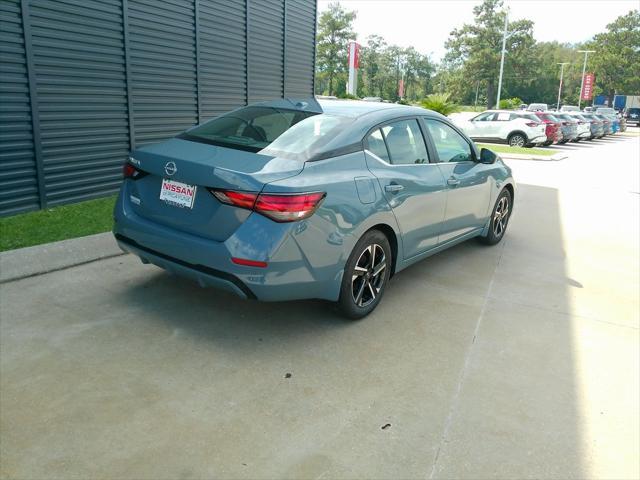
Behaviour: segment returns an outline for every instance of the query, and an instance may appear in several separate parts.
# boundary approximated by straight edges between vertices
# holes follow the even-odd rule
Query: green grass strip
[[[112,214],[116,197],[112,196],[105,198],[98,199],[13,216],[0,218],[0,251],[4,251],[89,235],[104,232],[111,230],[113,223],[113,218]]]
[[[507,145],[495,144],[491,144],[477,143],[476,141],[476,145],[481,148],[486,148],[493,151],[497,153],[508,153],[528,155],[532,155],[551,156],[555,154],[560,152],[559,150],[555,151],[552,149],[526,148],[518,147],[512,147]]]

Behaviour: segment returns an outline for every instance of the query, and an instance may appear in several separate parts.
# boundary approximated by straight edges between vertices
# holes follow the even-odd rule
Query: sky
[[[385,38],[388,43],[406,47],[413,46],[423,54],[430,53],[434,61],[439,61],[445,53],[444,45],[451,31],[465,23],[471,23],[473,19],[472,8],[482,0],[339,0],[345,9],[357,11],[357,18],[354,24],[358,42],[363,43],[368,35],[377,34]],[[517,19],[525,18],[534,21],[534,38],[539,41],[581,42],[606,29],[606,25],[619,16],[640,7],[640,0],[505,0],[505,4],[510,10],[510,18]],[[325,11],[332,0],[318,0],[319,12]]]

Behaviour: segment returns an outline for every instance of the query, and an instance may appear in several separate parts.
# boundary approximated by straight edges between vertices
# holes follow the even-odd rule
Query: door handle
[[[453,177],[452,177],[447,180],[447,184],[450,186],[456,186],[460,184],[460,180],[457,179]]]
[[[386,192],[396,193],[404,189],[404,186],[396,183],[393,183],[389,184],[384,187]]]

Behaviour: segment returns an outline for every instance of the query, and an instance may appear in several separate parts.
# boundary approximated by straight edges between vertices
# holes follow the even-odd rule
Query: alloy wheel
[[[509,214],[509,198],[505,195],[500,198],[497,205],[494,213],[493,222],[493,232],[495,237],[499,238],[503,235],[507,225]]]
[[[352,297],[355,304],[359,307],[365,307],[374,302],[381,290],[385,279],[386,257],[383,248],[377,244],[371,244],[364,249],[357,261],[352,274]]]
[[[509,144],[512,146],[523,147],[525,143],[525,138],[520,135],[514,135],[510,140]]]

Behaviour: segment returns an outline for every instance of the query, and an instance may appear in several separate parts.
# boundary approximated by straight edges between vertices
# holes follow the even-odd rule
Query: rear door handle
[[[460,184],[460,180],[457,179],[452,177],[447,180],[447,184],[450,186],[456,186]]]
[[[396,183],[393,183],[389,184],[384,187],[386,192],[396,193],[404,189],[404,186]]]

